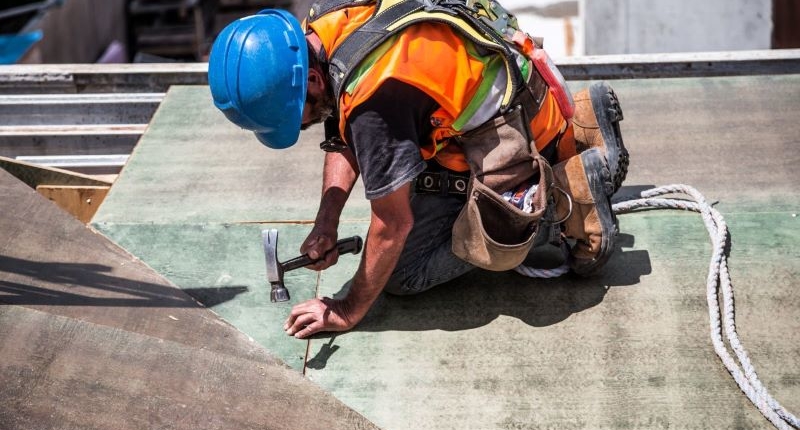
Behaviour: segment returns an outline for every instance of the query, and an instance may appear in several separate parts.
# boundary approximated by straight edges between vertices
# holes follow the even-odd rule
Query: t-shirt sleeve
[[[386,196],[413,179],[425,169],[425,163],[420,153],[420,143],[426,141],[432,130],[430,116],[438,106],[434,100],[422,91],[410,85],[394,80],[388,80],[369,99],[357,107],[350,115],[346,129],[346,137],[356,157],[365,188],[366,198],[371,200]]]

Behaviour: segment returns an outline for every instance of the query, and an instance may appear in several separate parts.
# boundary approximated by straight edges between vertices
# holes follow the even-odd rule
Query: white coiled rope
[[[618,214],[628,213],[643,209],[676,209],[692,211],[700,213],[708,231],[712,242],[712,253],[707,281],[707,300],[709,312],[711,341],[717,354],[742,391],[767,419],[777,428],[783,430],[800,429],[800,420],[788,411],[771,396],[758,378],[746,351],[739,340],[735,325],[733,289],[727,265],[727,258],[724,251],[729,235],[726,224],[721,214],[708,204],[704,196],[691,186],[674,184],[641,191],[640,196],[614,204],[611,209]],[[529,277],[548,278],[559,276],[568,271],[569,266],[565,265],[555,269],[543,270],[520,266],[514,269],[519,273]],[[722,323],[731,348],[738,359],[738,363],[729,353],[722,336]],[[668,194],[686,194],[694,201],[659,197]],[[721,291],[724,306],[720,310],[719,297]]]
[[[704,196],[692,187],[678,184],[654,188],[641,192],[640,197],[617,203],[612,206],[613,211],[618,214],[632,212],[638,209],[679,209],[700,212],[712,242],[712,253],[707,281],[707,299],[709,311],[711,338],[715,351],[740,388],[750,400],[775,427],[782,430],[800,429],[800,421],[776,401],[768,392],[758,378],[754,368],[736,332],[735,322],[733,288],[727,266],[727,258],[724,251],[729,235],[726,224],[721,214],[708,204]],[[737,358],[738,364],[730,354],[723,340],[721,324],[724,324],[725,334]],[[658,197],[667,194],[684,194],[690,196],[694,201]],[[723,298],[723,310],[720,309],[719,298],[720,290]]]

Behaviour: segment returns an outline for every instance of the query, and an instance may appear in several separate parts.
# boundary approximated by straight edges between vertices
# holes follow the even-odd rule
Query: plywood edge
[[[4,169],[32,188],[42,185],[110,186],[113,183],[106,178],[96,178],[91,176],[57,168],[43,166],[22,161],[7,157],[0,156],[0,168]]]
[[[37,185],[36,191],[53,202],[61,208],[72,215],[85,224],[89,222],[94,215],[110,189],[109,185],[100,186],[94,185]]]

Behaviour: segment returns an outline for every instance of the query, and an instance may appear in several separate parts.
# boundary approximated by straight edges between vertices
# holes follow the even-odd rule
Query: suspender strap
[[[389,0],[385,0],[379,4],[375,16],[348,37],[331,55],[329,62],[329,74],[333,84],[334,99],[339,100],[344,85],[355,67],[370,53],[379,45],[396,32],[387,30],[394,22],[414,12],[423,8],[423,4],[415,0],[402,0],[383,8]]]

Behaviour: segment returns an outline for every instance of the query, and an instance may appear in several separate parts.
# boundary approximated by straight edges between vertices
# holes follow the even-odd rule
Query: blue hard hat
[[[221,110],[230,121],[245,129],[254,131],[259,141],[271,148],[280,149],[292,146],[298,140],[307,88],[308,62],[308,50],[303,31],[298,21],[286,10],[266,9],[255,15],[236,20],[224,28],[213,44],[208,64],[208,79],[215,106]]]

